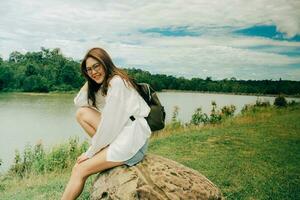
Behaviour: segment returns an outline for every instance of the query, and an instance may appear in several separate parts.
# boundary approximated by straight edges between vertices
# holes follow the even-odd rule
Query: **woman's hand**
[[[89,159],[83,152],[77,159],[77,164],[78,164],[87,160],[88,159]]]

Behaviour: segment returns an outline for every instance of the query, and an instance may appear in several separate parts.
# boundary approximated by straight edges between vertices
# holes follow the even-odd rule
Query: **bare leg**
[[[123,162],[112,162],[106,161],[107,147],[99,152],[93,157],[79,164],[76,163],[72,171],[71,177],[68,183],[63,195],[62,200],[73,200],[77,198],[81,193],[83,189],[85,182],[89,176],[95,173],[97,173],[110,168],[124,164]]]
[[[76,118],[78,122],[82,127],[88,134],[92,138],[95,133],[99,124],[101,116],[101,113],[91,108],[87,107],[82,107],[78,109],[76,114]]]
[[[106,162],[106,155],[107,147],[101,151],[97,153],[94,157],[83,162],[79,164],[76,163],[73,168],[71,176],[69,181],[66,187],[63,195],[62,200],[72,199],[76,199],[81,193],[84,187],[84,185],[88,177],[89,176],[94,173],[100,172],[104,170],[116,166],[121,165],[124,163],[112,162]],[[95,110],[91,108],[87,107],[79,108],[76,114],[76,118],[79,123],[85,131],[91,138],[94,135],[100,122],[101,114]]]

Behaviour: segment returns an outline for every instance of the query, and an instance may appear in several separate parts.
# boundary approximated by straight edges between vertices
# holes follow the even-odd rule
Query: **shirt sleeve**
[[[119,134],[125,125],[128,120],[130,119],[130,115],[126,109],[127,103],[128,98],[130,94],[130,88],[128,88],[120,77],[114,78],[110,81],[110,88],[109,86],[106,99],[106,103],[103,109],[100,122],[95,134],[92,138],[91,146],[89,148],[86,152],[85,155],[90,158],[94,156],[97,152],[111,143]]]
[[[74,102],[75,106],[79,107],[90,106],[88,102],[87,86],[87,82],[80,90],[74,99]]]

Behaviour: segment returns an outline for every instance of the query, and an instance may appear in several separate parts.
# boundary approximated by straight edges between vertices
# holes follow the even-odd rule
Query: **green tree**
[[[1,65],[0,66],[0,90],[3,90],[5,88],[9,88],[13,83],[13,71],[9,68],[5,66]]]
[[[25,73],[26,76],[37,75],[38,73],[38,68],[35,66],[31,64],[30,64],[28,65],[27,65]]]
[[[24,55],[17,51],[12,52],[9,56],[9,62],[13,62],[17,63],[22,61],[24,59]]]
[[[45,77],[43,77],[39,75],[33,75],[26,77],[24,81],[23,86],[24,91],[29,92],[48,92],[49,90],[48,83]]]

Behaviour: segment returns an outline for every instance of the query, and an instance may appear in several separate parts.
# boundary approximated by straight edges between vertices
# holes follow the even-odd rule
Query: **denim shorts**
[[[148,147],[148,139],[145,144],[141,147],[135,155],[129,159],[123,162],[127,165],[130,166],[131,166],[135,165],[141,161],[142,161],[142,160],[144,157]]]

